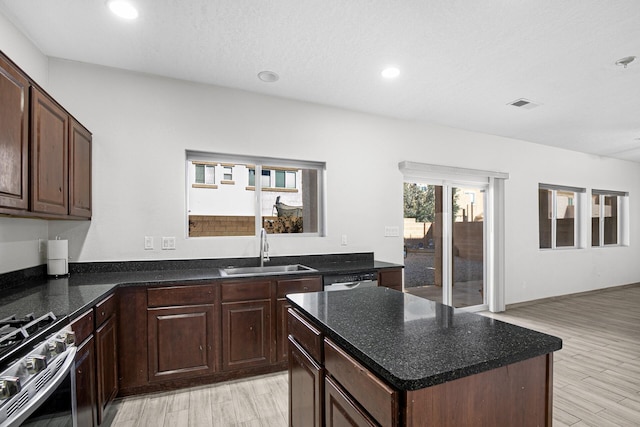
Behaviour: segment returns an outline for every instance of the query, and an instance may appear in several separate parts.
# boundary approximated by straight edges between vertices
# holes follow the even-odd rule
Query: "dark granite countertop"
[[[371,370],[399,390],[417,390],[559,350],[563,344],[559,338],[472,313],[460,311],[454,308],[408,294],[385,288],[366,288],[353,290],[288,295],[289,301],[306,315],[330,338]]]
[[[118,286],[145,286],[153,284],[182,284],[222,279],[217,268],[232,266],[255,266],[258,258],[237,258],[232,259],[179,260],[169,261],[142,261],[69,264],[71,273],[68,277],[55,279],[44,275],[45,270],[41,268],[29,269],[33,271],[0,275],[0,319],[13,315],[22,316],[33,311],[36,316],[52,311],[58,318],[67,316],[72,320],[111,292]],[[303,264],[318,270],[296,273],[296,275],[310,275],[377,270],[402,267],[402,265],[376,261],[371,253],[357,254],[315,255],[307,256],[273,257],[269,265]]]

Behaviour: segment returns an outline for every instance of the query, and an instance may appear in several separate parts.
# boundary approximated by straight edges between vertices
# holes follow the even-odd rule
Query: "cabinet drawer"
[[[226,282],[221,284],[221,294],[222,302],[251,300],[270,299],[271,291],[271,281],[251,281],[249,282]]]
[[[322,364],[322,351],[323,345],[321,332],[314,327],[302,317],[302,315],[293,309],[288,309],[288,329],[289,333],[318,363]]]
[[[322,291],[323,287],[321,277],[310,277],[290,279],[280,280],[277,281],[277,298],[284,298],[287,294],[296,293],[309,292]]]
[[[398,392],[384,383],[365,367],[342,350],[329,340],[324,339],[324,363],[326,371],[380,424],[386,426],[392,426],[397,425],[399,417]]]
[[[115,294],[113,294],[108,297],[99,303],[95,307],[95,324],[96,328],[98,327],[114,314],[116,309],[116,301]]]
[[[332,381],[330,377],[325,377],[325,418],[327,427],[340,426],[373,427],[377,425],[370,417],[363,413],[358,404],[352,401],[348,395],[343,391],[339,385]]]
[[[177,306],[189,305],[208,304],[213,303],[215,298],[214,285],[197,285],[193,286],[177,286],[154,288],[147,289],[147,299],[148,307]]]
[[[89,310],[72,322],[71,327],[75,335],[76,344],[79,346],[83,341],[93,333],[94,329],[94,315],[93,310]]]

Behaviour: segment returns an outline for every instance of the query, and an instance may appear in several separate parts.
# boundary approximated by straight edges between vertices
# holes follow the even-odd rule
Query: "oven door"
[[[71,347],[67,351],[62,365],[50,380],[43,385],[27,404],[9,418],[1,427],[28,426],[43,426],[77,427],[75,401],[75,347]],[[47,380],[39,380],[43,383]]]

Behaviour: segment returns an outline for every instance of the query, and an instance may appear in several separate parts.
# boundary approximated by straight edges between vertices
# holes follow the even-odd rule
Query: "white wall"
[[[256,238],[207,238],[185,239],[184,149],[326,161],[327,169],[328,237],[322,238],[291,236],[271,236],[271,255],[356,251],[374,251],[377,259],[402,263],[402,238],[383,238],[385,225],[402,226],[402,177],[396,164],[404,160],[506,172],[511,175],[506,184],[506,250],[507,304],[516,302],[640,281],[638,208],[634,198],[640,188],[640,165],[542,146],[521,141],[424,124],[396,120],[212,86],[208,86],[59,60],[49,61],[52,93],[94,132],[94,218],[87,230],[51,222],[49,234],[66,234],[72,241],[72,254],[82,261],[143,259],[257,256]],[[538,249],[537,191],[539,182],[630,192],[631,247],[544,252]],[[177,251],[143,251],[144,235],[159,236],[177,236]],[[340,235],[347,234],[349,246],[340,246]]]
[[[69,238],[71,261],[92,261],[256,256],[259,248],[255,238],[208,238],[186,239],[184,165],[185,149],[321,161],[327,162],[328,237],[322,238],[295,236],[271,236],[271,255],[374,251],[377,259],[402,263],[402,238],[384,238],[384,226],[402,226],[402,177],[396,165],[402,160],[506,172],[511,175],[506,184],[506,258],[507,304],[640,281],[640,208],[636,201],[640,184],[640,165],[551,148],[520,141],[437,126],[397,120],[211,86],[207,86],[78,63],[50,59],[46,89],[93,132],[94,214],[92,222],[49,221],[47,235]],[[537,224],[537,190],[539,182],[630,192],[631,247],[544,252],[538,249]],[[44,232],[43,221],[2,218],[0,222],[0,272],[38,264],[37,240]],[[13,53],[6,49],[5,37],[0,37],[0,46],[28,71],[46,74],[46,61],[29,47]],[[176,251],[158,251],[160,236],[176,236]],[[155,251],[143,251],[144,236],[155,236]],[[342,234],[348,235],[348,246],[340,246]],[[2,33],[14,34],[1,21]],[[6,258],[14,248],[19,249],[15,256]],[[31,244],[13,244],[18,239]]]

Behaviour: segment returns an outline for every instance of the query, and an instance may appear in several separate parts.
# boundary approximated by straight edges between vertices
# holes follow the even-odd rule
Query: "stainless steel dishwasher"
[[[378,285],[377,278],[377,273],[374,271],[367,271],[369,272],[352,273],[325,275],[323,278],[323,287],[324,291],[332,291],[345,290],[358,289],[370,287],[375,287]]]

